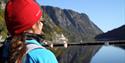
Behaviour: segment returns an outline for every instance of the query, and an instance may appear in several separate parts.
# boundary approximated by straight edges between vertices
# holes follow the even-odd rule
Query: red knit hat
[[[7,27],[8,30],[11,35],[19,34],[23,32],[23,31],[28,29],[32,27],[40,18],[42,16],[42,12],[39,5],[35,2],[37,1],[31,0],[11,0],[7,3],[5,11],[5,20]]]

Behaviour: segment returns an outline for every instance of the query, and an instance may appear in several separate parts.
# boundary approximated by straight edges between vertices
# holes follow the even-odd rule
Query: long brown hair
[[[30,31],[29,30],[31,31],[32,29],[34,35],[36,30],[32,28],[30,28],[30,30],[29,28],[27,32],[23,32],[22,34],[16,35],[13,36],[11,41],[10,44],[10,48],[9,52],[10,50],[9,55],[9,63],[16,63],[14,62],[18,63],[22,63],[22,59],[26,51],[27,50],[25,41],[26,39],[26,33]],[[39,21],[35,24],[34,24],[38,29],[40,24],[38,23],[40,23]],[[41,31],[42,33],[42,30]]]
[[[10,48],[9,53],[10,51],[9,55],[9,59],[8,63],[22,63],[22,58],[26,51],[25,37],[25,35],[21,34],[19,35],[17,35],[13,36],[13,37],[10,43]]]

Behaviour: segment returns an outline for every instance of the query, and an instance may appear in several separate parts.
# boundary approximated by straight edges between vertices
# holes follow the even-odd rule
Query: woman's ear
[[[42,33],[43,23],[39,21],[33,25],[32,28],[34,33],[37,34],[41,34]]]

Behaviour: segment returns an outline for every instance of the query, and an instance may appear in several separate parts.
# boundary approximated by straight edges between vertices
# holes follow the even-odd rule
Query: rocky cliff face
[[[62,9],[55,7],[47,6],[45,6],[41,8],[44,8],[44,12],[46,13],[43,17],[45,18],[46,22],[44,23],[45,27],[46,40],[48,37],[49,39],[47,40],[52,40],[54,42],[62,42],[57,40],[60,40],[58,39],[62,34],[68,41],[66,42],[76,42],[78,43],[84,41],[91,41],[95,40],[94,37],[99,34],[103,32],[89,19],[89,17],[84,13],[79,13],[72,10],[66,9]],[[53,51],[56,55],[58,59],[59,63],[89,63],[91,59],[92,56],[98,51],[99,47],[100,46],[94,47],[94,46],[89,47],[85,46],[75,46],[71,47],[66,48],[68,49],[62,48],[58,48],[52,49]]]
[[[55,25],[59,27],[60,27],[60,30],[61,28],[63,34],[68,38],[70,42],[78,42],[82,40],[82,41],[86,40],[84,41],[88,40],[86,41],[91,40],[89,41],[93,40],[93,36],[94,37],[98,34],[102,33],[102,32],[89,18],[86,14],[82,13],[80,13],[70,10],[57,8],[57,7],[46,6],[45,5],[44,10],[48,15],[49,17],[52,21],[51,22]]]

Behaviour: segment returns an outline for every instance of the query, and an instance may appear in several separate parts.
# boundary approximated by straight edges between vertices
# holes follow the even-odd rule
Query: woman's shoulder
[[[39,49],[35,49],[27,53],[28,57],[27,60],[29,58],[35,61],[41,62],[46,63],[58,63],[55,56],[50,50],[43,48],[37,48]],[[45,62],[43,62],[43,61],[44,61]]]
[[[36,55],[34,56],[38,55],[36,54],[44,56],[49,55],[54,55],[51,51],[45,48],[35,48],[37,49],[33,49],[33,50],[27,53],[30,55]]]
[[[36,40],[29,40],[25,42],[29,43],[29,45],[27,45],[27,48],[28,50],[26,54],[27,54],[26,57],[27,60],[25,61],[29,61],[25,63],[33,63],[31,62],[36,63],[34,62],[39,63],[58,63],[54,54],[52,53],[54,52],[52,52],[39,44]]]

